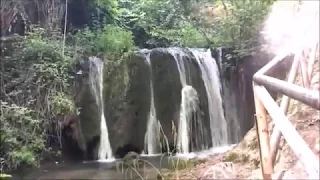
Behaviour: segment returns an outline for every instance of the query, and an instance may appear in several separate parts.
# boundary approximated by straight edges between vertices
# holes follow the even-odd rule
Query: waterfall
[[[169,48],[159,48],[152,50],[140,50],[140,53],[144,54],[144,58],[150,70],[151,77],[156,77],[163,76],[164,73],[171,73],[177,70],[178,72],[168,87],[161,87],[161,91],[172,87],[173,95],[177,93],[177,87],[181,86],[180,92],[181,101],[173,106],[169,106],[174,109],[177,104],[179,109],[172,111],[170,115],[156,114],[155,102],[158,98],[155,94],[154,90],[159,90],[154,88],[154,84],[157,88],[159,84],[164,82],[155,82],[150,77],[150,107],[147,122],[147,130],[144,138],[144,152],[150,155],[161,152],[160,146],[160,132],[158,118],[168,124],[167,119],[173,117],[171,120],[177,122],[177,129],[171,133],[177,132],[177,134],[172,134],[173,138],[170,143],[174,143],[179,154],[187,154],[193,151],[208,149],[211,146],[216,147],[228,144],[228,138],[227,123],[224,114],[221,93],[221,87],[218,67],[215,60],[212,56],[210,50],[198,49],[188,49],[171,47]],[[174,67],[170,64],[170,68],[175,68],[167,71],[162,69],[162,58],[164,63],[170,63],[172,59]],[[168,125],[165,125],[165,132],[168,133]],[[162,111],[163,105],[159,105],[160,111]],[[152,52],[156,52],[153,56],[149,57]],[[154,57],[156,61],[152,61],[151,57]],[[151,63],[156,63],[152,68]],[[153,67],[158,70],[153,72]],[[165,97],[163,94],[159,95],[163,98]],[[181,85],[173,83],[179,83],[180,80]],[[173,98],[170,93],[169,97]],[[178,82],[175,80],[177,76]],[[178,113],[178,118],[175,113]]]
[[[206,90],[208,100],[208,104],[210,121],[210,125],[212,141],[212,146],[215,147],[228,144],[227,123],[223,113],[222,100],[220,92],[221,86],[219,76],[219,71],[216,62],[212,57],[210,49],[205,52],[199,52],[199,50],[189,49],[195,57],[196,60],[200,68],[202,77]]]
[[[148,52],[146,56],[146,60],[148,65],[150,69],[150,94],[151,98],[150,103],[150,108],[149,115],[147,123],[147,131],[145,137],[145,147],[147,151],[147,154],[151,155],[154,154],[158,153],[159,149],[158,148],[159,142],[160,144],[159,129],[156,114],[156,112],[154,102],[154,93],[152,77],[152,70],[150,56],[150,52]]]
[[[184,154],[189,153],[190,136],[191,126],[191,121],[192,121],[194,117],[197,123],[201,123],[201,120],[196,118],[198,117],[193,113],[196,113],[199,108],[198,106],[199,102],[198,95],[197,91],[191,86],[187,84],[187,77],[185,69],[185,63],[183,57],[187,57],[188,55],[184,53],[184,52],[177,48],[169,48],[168,50],[169,52],[174,58],[176,62],[178,68],[180,79],[182,86],[181,95],[180,114],[178,130],[178,137],[177,148],[178,152]]]
[[[103,62],[99,59],[95,57],[90,57],[89,60],[90,67],[89,76],[90,86],[96,101],[96,103],[99,109],[99,113],[101,114],[100,119],[101,123],[100,124],[100,129],[101,133],[100,138],[100,143],[98,155],[99,160],[111,160],[113,159],[111,146],[109,141],[109,137],[108,130],[104,113],[103,92]]]

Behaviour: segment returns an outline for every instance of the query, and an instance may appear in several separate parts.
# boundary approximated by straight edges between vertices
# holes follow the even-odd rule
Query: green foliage
[[[134,46],[133,37],[132,33],[116,25],[106,25],[103,29],[95,30],[91,30],[88,28],[81,30],[74,36],[70,37],[72,43],[75,43],[78,53],[83,54],[95,55],[100,52],[110,55],[110,54],[118,56],[122,56],[126,52],[133,50]]]
[[[108,54],[113,54],[120,55],[125,52],[131,50],[134,46],[132,33],[129,31],[127,31],[118,26],[108,25],[104,27],[102,31],[97,34],[97,41],[98,39],[97,45],[100,52],[104,52]]]
[[[265,18],[273,1],[264,1],[247,0],[243,1],[221,1],[216,4],[216,8],[223,9],[222,15],[213,19],[213,24],[215,29],[213,37],[215,37],[214,41],[218,46],[235,48],[234,49],[238,52],[240,56],[245,56],[250,55],[254,52],[256,52],[259,47],[258,37],[261,24]]]
[[[47,151],[47,143],[53,140],[59,142],[61,137],[57,136],[55,132],[60,130],[56,129],[58,122],[57,115],[65,115],[75,110],[72,99],[69,94],[71,85],[70,81],[72,77],[69,74],[69,69],[74,63],[73,53],[69,47],[65,47],[65,54],[62,54],[62,42],[59,38],[49,34],[43,29],[33,29],[33,32],[23,39],[13,43],[13,47],[6,49],[8,56],[1,57],[3,68],[1,76],[3,80],[4,85],[1,86],[1,91],[6,93],[1,96],[1,166],[1,170],[10,170],[15,169],[23,165],[31,166],[38,165],[42,157],[42,152]]]
[[[94,6],[92,7],[102,8],[106,9],[114,19],[115,18],[118,16],[118,0],[87,0]]]
[[[9,104],[5,102],[1,102],[1,116],[0,121],[1,125],[0,129],[1,137],[0,135],[1,147],[1,166],[0,170],[14,169],[23,164],[26,165],[38,165],[40,158],[39,153],[44,149],[45,145],[45,131],[42,126],[44,119],[39,118],[35,120],[36,113],[31,109],[13,104],[9,105]]]
[[[195,28],[192,24],[188,23],[184,22],[186,23],[179,23],[179,24],[176,29],[168,29],[170,30],[162,29],[156,29],[151,32],[151,35],[157,37],[163,37],[167,39],[171,42],[172,45],[184,47],[199,47],[203,48],[209,46],[209,42],[206,39],[205,35],[203,34]]]
[[[75,106],[71,97],[65,93],[59,92],[54,96],[52,101],[53,105],[53,111],[56,115],[60,115],[69,114],[75,111]]]
[[[6,174],[0,173],[0,179],[4,179],[3,180],[12,178],[12,176],[8,174]]]
[[[35,71],[35,75],[37,79],[36,83],[39,83],[43,85],[50,86],[60,86],[59,88],[63,89],[67,88],[68,84],[67,79],[68,81],[68,69],[71,64],[71,57],[62,54],[62,42],[60,41],[48,38],[46,36],[40,28],[40,31],[36,30],[32,33],[23,41],[22,46],[24,47],[21,52],[20,57],[22,57],[21,61],[30,62],[33,66],[29,67]]]
[[[212,1],[210,0],[186,1],[164,0],[123,0],[119,2],[119,16],[122,23],[131,25],[132,28],[141,27],[146,31],[149,36],[149,43],[157,44],[157,41],[162,41],[166,38],[168,45],[196,47],[206,47],[210,45],[217,47],[223,47],[235,49],[236,56],[248,56],[258,51],[259,47],[258,36],[261,24],[268,12],[274,0],[257,1],[255,0],[245,0],[241,1],[227,0]],[[213,8],[212,12],[209,8]]]
[[[80,56],[85,54],[90,55],[97,53],[97,34],[93,31],[86,27],[86,28],[79,30],[75,35],[69,34],[68,37],[68,42],[69,44],[73,44],[74,52],[77,52],[75,53],[80,55]]]
[[[207,39],[203,35],[188,19],[191,13],[191,9],[197,4],[201,3],[206,2],[205,0],[196,2],[191,1],[159,0],[124,0],[119,2],[120,11],[119,18],[122,23],[128,26],[132,27],[132,31],[137,31],[137,29],[142,28],[149,36],[146,44],[153,46],[153,45],[157,46],[158,44],[167,45],[187,46],[198,47],[204,47],[208,45]],[[144,44],[139,42],[135,42],[139,44]]]

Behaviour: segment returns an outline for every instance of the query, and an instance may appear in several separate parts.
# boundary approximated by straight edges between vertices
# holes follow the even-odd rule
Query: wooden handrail
[[[320,110],[320,101],[319,92],[317,91],[307,89],[294,84],[293,84],[283,81],[270,77],[263,75],[259,75],[255,74],[253,78],[254,81],[261,85],[265,86],[269,89],[279,92],[292,98],[312,107],[316,109]]]

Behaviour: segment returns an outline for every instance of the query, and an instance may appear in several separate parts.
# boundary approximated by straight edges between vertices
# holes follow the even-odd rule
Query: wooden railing
[[[286,57],[288,53],[279,55],[277,56],[260,70],[253,76],[253,85],[256,113],[256,122],[261,164],[262,174],[264,179],[272,179],[273,169],[280,140],[281,134],[297,156],[304,166],[310,178],[315,179],[319,179],[319,159],[313,152],[308,145],[295,129],[295,128],[286,115],[287,114],[290,98],[297,100],[318,110],[320,109],[319,91],[311,90],[309,89],[310,83],[310,78],[312,73],[312,69],[316,56],[318,47],[316,45],[311,54],[315,56],[310,56],[308,69],[303,58],[303,54],[295,56],[288,78],[288,82],[283,81],[266,75],[265,74],[274,67]],[[280,106],[275,102],[269,93],[266,88],[283,94]],[[270,141],[267,118],[267,111],[275,124],[275,126]],[[299,64],[300,64],[301,73],[304,87],[299,86],[294,84]]]

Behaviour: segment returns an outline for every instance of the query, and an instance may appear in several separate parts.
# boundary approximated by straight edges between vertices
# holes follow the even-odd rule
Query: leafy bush
[[[80,30],[79,29],[75,35],[71,34],[68,35],[68,44],[73,44],[74,52],[75,52],[80,55],[88,54],[89,55],[95,54],[98,52],[97,49],[97,33],[87,27],[85,28]]]
[[[122,53],[132,50],[134,46],[132,33],[129,31],[127,31],[122,28],[118,26],[110,25],[108,25],[104,27],[102,31],[97,34],[98,42],[98,49],[102,52],[115,54],[121,56]]]
[[[33,29],[33,32],[24,38],[21,42],[17,42],[14,47],[15,52],[8,53],[8,57],[2,57],[3,69],[1,76],[4,84],[1,87],[1,91],[5,93],[1,95],[1,166],[1,170],[10,170],[15,169],[23,165],[37,165],[42,158],[42,152],[47,151],[48,143],[51,144],[55,141],[60,142],[60,137],[56,135],[59,130],[57,115],[64,115],[74,111],[74,107],[72,99],[69,93],[71,88],[69,70],[74,62],[73,53],[69,47],[65,47],[65,54],[62,54],[62,41],[58,38],[54,36],[50,36],[42,29]]]
[[[32,110],[25,107],[18,106],[14,104],[9,105],[9,104],[5,102],[1,102],[1,114],[0,121],[1,125],[0,129],[1,137],[0,135],[1,147],[1,166],[0,170],[15,169],[21,165],[37,165],[40,159],[39,152],[43,151],[45,147],[45,137],[46,133],[43,127],[43,121],[45,120],[40,117],[36,119],[37,113]]]
[[[57,115],[62,115],[69,114],[75,111],[75,107],[76,108],[72,99],[71,96],[61,92],[58,92],[54,97],[53,95],[52,104],[53,108],[53,112]]]
[[[60,41],[40,36],[43,34],[37,34],[37,32],[32,34],[25,39],[23,43],[23,48],[20,55],[22,61],[29,62],[31,66],[26,68],[34,70],[37,79],[36,83],[39,83],[43,85],[52,86],[60,86],[59,89],[64,89],[68,87],[68,79],[69,77],[68,70],[71,64],[71,57],[67,55],[62,55],[62,41]]]
[[[240,1],[236,1],[222,0],[212,4],[211,9],[207,10],[205,13],[201,13],[201,16],[196,18],[201,29],[208,34],[210,34],[215,45],[220,47],[233,48],[239,56],[247,56],[259,51],[260,46],[259,41],[259,34],[261,25],[269,11],[272,4],[275,0],[258,1],[252,0]]]
[[[126,52],[131,51],[134,47],[133,36],[131,32],[120,27],[116,25],[105,25],[104,29],[93,30],[86,28],[77,32],[74,36],[70,36],[71,42],[75,44],[76,51],[81,54],[89,53],[89,55],[95,55],[100,52],[102,52],[105,54],[112,54],[118,56],[122,56]]]
[[[176,29],[156,29],[152,31],[151,32],[152,36],[159,37],[163,37],[169,40],[172,44],[173,45],[185,47],[199,47],[203,48],[209,46],[209,43],[206,38],[204,34],[203,34],[190,23],[183,22],[182,21]]]
[[[120,100],[124,95],[122,91],[126,89],[126,84],[128,80],[127,71],[128,70],[125,62],[127,52],[134,48],[132,33],[115,25],[107,25],[101,30],[92,31],[88,28],[81,30],[75,35],[68,35],[67,41],[64,46],[62,35],[56,35],[41,28],[36,28],[14,46],[14,52],[8,53],[8,56],[2,59],[4,70],[2,77],[4,84],[1,90],[7,94],[1,97],[3,105],[1,115],[1,123],[5,124],[1,130],[1,134],[5,134],[1,140],[3,146],[1,154],[2,167],[7,170],[14,169],[22,165],[37,165],[41,159],[41,152],[47,150],[48,145],[61,142],[60,123],[58,119],[75,111],[77,111],[71,94],[73,86],[73,78],[70,71],[78,60],[84,56],[95,55],[99,52],[104,52],[105,56],[105,81],[112,84],[106,91],[116,95],[117,100]],[[17,134],[23,135],[23,137],[17,136]]]

